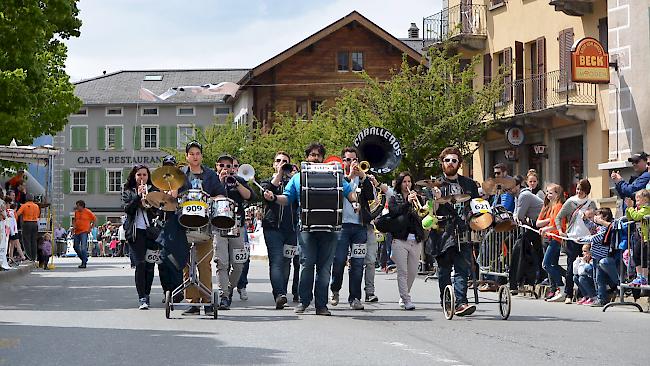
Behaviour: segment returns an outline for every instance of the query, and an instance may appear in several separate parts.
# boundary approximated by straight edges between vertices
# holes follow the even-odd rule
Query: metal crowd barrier
[[[525,229],[517,226],[511,230],[504,232],[495,232],[492,228],[482,231],[473,233],[473,241],[480,243],[479,252],[477,259],[480,274],[508,278],[512,251],[516,240],[524,233]]]
[[[635,286],[631,283],[636,277],[636,265],[641,266],[646,273],[646,279],[650,260],[650,240],[644,240],[643,235],[643,228],[650,228],[650,216],[645,216],[641,222],[625,221],[625,218],[617,220],[614,223],[616,229],[615,236],[615,244],[620,254],[619,271],[619,300],[610,302],[604,306],[603,312],[611,307],[620,306],[635,306],[640,312],[644,312],[642,306],[636,302],[625,301],[625,296],[626,292],[633,291],[635,301],[642,295],[642,290],[646,292],[650,291],[650,285]],[[622,234],[619,228],[627,222],[627,230]],[[627,241],[622,249],[620,245],[625,238]],[[635,290],[639,292],[634,294]]]

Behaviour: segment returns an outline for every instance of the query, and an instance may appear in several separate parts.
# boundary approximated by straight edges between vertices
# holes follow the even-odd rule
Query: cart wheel
[[[173,309],[172,308],[171,301],[172,303],[171,295],[171,291],[166,291],[165,294],[165,315],[167,319],[170,319],[170,313]]]
[[[447,285],[443,291],[443,299],[442,303],[444,315],[447,320],[451,320],[453,318],[455,309],[455,297],[454,290],[452,285]]]
[[[217,293],[214,293],[213,296],[213,319],[217,319],[218,317],[218,301],[217,303],[218,298]]]
[[[503,320],[507,320],[510,314],[511,308],[511,295],[509,289],[507,285],[503,285],[499,287],[498,293],[499,311],[501,316]]]

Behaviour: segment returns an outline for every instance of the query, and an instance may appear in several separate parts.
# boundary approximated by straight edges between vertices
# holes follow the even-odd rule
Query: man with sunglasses
[[[226,191],[215,171],[202,164],[203,157],[202,152],[202,145],[196,141],[189,141],[186,146],[186,160],[188,165],[180,169],[186,176],[184,185],[179,190],[179,194],[191,189],[201,189],[213,198],[218,198],[225,197]],[[198,264],[199,277],[202,284],[212,291],[212,273],[210,259],[203,259]],[[185,292],[185,298],[191,303],[207,303],[213,300],[210,298],[202,298],[197,288],[193,287],[189,287]],[[210,239],[196,244],[198,258],[208,258],[213,250],[212,240]],[[200,314],[200,307],[196,306],[192,306],[182,314],[185,315]],[[205,315],[209,315],[213,313],[212,307],[205,305]],[[189,279],[189,269],[186,267],[184,271],[184,279]]]
[[[296,201],[287,206],[281,205],[277,202],[264,200],[264,215],[262,223],[264,238],[267,248],[269,263],[269,273],[272,289],[272,294],[278,310],[283,309],[287,301],[287,292],[290,267],[293,260],[297,255],[297,240],[298,206]],[[273,164],[274,173],[271,178],[260,183],[264,189],[274,195],[281,195],[289,182],[291,173],[284,171],[283,166],[291,163],[289,154],[283,151],[277,151]],[[294,275],[297,269],[294,265]]]
[[[342,156],[345,178],[349,183],[352,189],[358,193],[359,203],[357,209],[348,201],[343,202],[343,222],[342,229],[339,235],[332,270],[332,276],[330,288],[332,292],[330,304],[335,307],[339,302],[339,292],[342,286],[344,269],[348,256],[348,250],[358,251],[359,245],[367,251],[367,228],[371,220],[368,201],[374,200],[374,187],[364,172],[359,169],[358,152],[355,147],[345,147],[342,152]],[[348,302],[352,310],[363,310],[364,306],[361,302],[361,284],[363,276],[365,257],[356,257],[352,255],[349,262],[349,293]]]
[[[647,160],[649,155],[644,152],[639,152],[628,158],[628,162],[632,163],[632,167],[636,175],[631,177],[628,182],[625,182],[618,171],[611,173],[611,179],[614,181],[616,190],[620,198],[623,199],[627,197],[633,200],[635,199],[635,193],[640,190],[646,188],[646,187],[650,181],[650,174],[648,171],[648,165]]]
[[[515,200],[513,194],[506,189],[501,195],[495,195],[492,199],[492,206],[500,205],[506,208],[506,211],[513,212],[515,208]],[[513,178],[508,175],[508,168],[506,164],[502,163],[498,163],[494,165],[493,171],[495,178]]]
[[[472,257],[472,249],[473,245],[470,241],[470,230],[466,221],[469,210],[469,201],[462,203],[448,203],[440,205],[436,214],[447,217],[443,232],[440,236],[440,252],[436,257],[439,268],[439,285],[441,300],[443,295],[444,288],[452,283],[451,278],[452,266],[454,270],[454,290],[456,299],[455,310],[455,315],[462,316],[471,315],[476,309],[475,305],[468,303],[467,297],[468,281]],[[446,147],[439,156],[443,173],[439,179],[444,183],[442,187],[446,195],[468,194],[473,198],[479,198],[478,187],[475,181],[458,173],[462,163],[460,149],[453,147]],[[442,196],[442,189],[435,187],[433,192],[437,199]]]
[[[331,274],[331,268],[336,248],[337,238],[337,232],[315,231],[317,232],[301,231],[299,235],[299,240],[301,267],[299,288],[300,302],[293,310],[297,313],[304,313],[313,298],[316,309],[316,315],[330,316],[331,312],[327,309],[328,285]],[[301,188],[300,174],[295,174],[285,188],[282,195],[277,195],[269,191],[264,192],[265,200],[287,206],[295,202],[299,204]],[[308,162],[315,163],[322,163],[325,155],[325,147],[319,143],[312,143],[305,150],[305,157]],[[356,194],[351,188],[347,181],[343,179],[343,195],[352,202],[356,202]],[[314,278],[314,266],[316,270]]]
[[[235,260],[235,252],[241,251],[245,248],[243,235],[245,220],[245,202],[251,200],[255,200],[256,196],[246,181],[242,178],[236,175],[233,165],[235,159],[231,156],[227,154],[223,154],[217,158],[216,167],[217,173],[221,182],[226,188],[227,193],[226,196],[234,201],[237,206],[237,214],[240,220],[235,225],[239,225],[240,235],[237,237],[223,237],[220,235],[215,235],[215,247],[214,260],[217,265],[216,274],[217,282],[221,297],[219,306],[219,310],[229,310],[231,304],[233,288],[237,285],[241,275],[244,263],[237,263]]]

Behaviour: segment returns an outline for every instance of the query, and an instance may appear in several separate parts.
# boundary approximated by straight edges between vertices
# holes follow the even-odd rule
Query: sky
[[[68,51],[66,70],[73,81],[101,75],[103,71],[112,72],[122,70],[228,68],[251,68],[265,61],[312,34],[355,10],[398,38],[406,38],[410,23],[415,22],[420,29],[423,18],[440,11],[441,0],[258,0],[225,1],[221,0],[80,0],[78,4],[82,21],[81,36],[67,41]]]

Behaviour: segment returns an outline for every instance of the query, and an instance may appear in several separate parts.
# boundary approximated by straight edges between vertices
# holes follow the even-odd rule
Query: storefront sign
[[[505,152],[504,153],[506,160],[511,161],[516,161],[518,160],[517,151],[516,149],[507,149],[503,151]]]
[[[79,156],[77,159],[77,164],[82,165],[92,165],[115,164],[122,165],[145,164],[150,166],[160,164],[162,160],[162,157],[138,156],[111,156],[107,157],[95,156]]]
[[[517,127],[510,127],[506,132],[506,136],[507,140],[510,144],[514,146],[518,146],[522,144],[524,141],[525,136],[524,132],[521,128]]]
[[[571,59],[572,81],[577,82],[600,83],[609,83],[610,78],[609,69],[609,58],[607,53],[598,40],[590,37],[586,37],[577,42],[572,48],[571,55]]]
[[[547,155],[546,150],[547,146],[543,144],[533,144],[535,145],[531,145],[532,150],[536,158],[537,157],[541,157],[548,158],[548,153]]]

